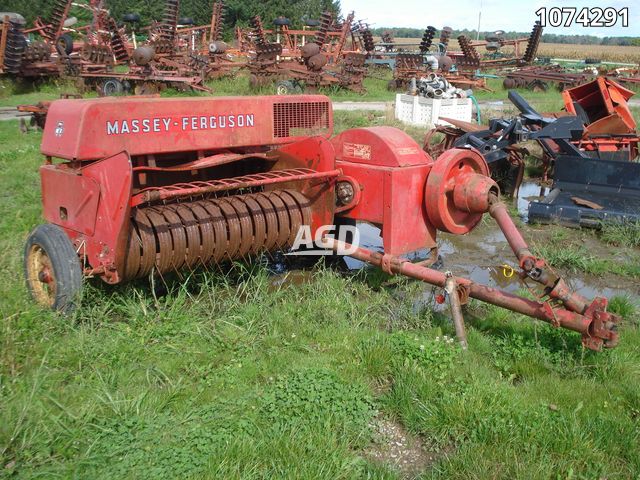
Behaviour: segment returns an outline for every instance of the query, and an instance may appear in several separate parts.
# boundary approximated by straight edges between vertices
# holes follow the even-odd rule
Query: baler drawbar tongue
[[[606,311],[607,299],[600,296],[590,301],[570,289],[566,282],[549,267],[544,260],[532,254],[526,242],[510,217],[506,206],[499,198],[491,186],[492,181],[486,182],[487,176],[478,179],[486,184],[486,210],[494,219],[505,236],[519,263],[519,275],[523,280],[531,279],[543,289],[538,300],[531,300],[499,289],[476,283],[469,279],[460,277],[451,277],[450,272],[442,272],[419,264],[415,264],[403,258],[349,245],[333,238],[325,237],[325,245],[335,251],[351,251],[350,256],[379,267],[389,274],[401,274],[446,289],[449,294],[457,335],[462,346],[466,349],[466,337],[460,321],[460,304],[466,304],[469,297],[491,304],[580,333],[584,347],[597,351],[616,346],[619,339],[617,328],[621,318],[617,315]],[[477,203],[480,197],[466,198],[459,196],[456,203],[459,208],[468,201],[467,206],[462,208],[471,212],[469,205],[471,201],[476,201],[476,208],[485,208]],[[455,285],[455,299],[451,291],[451,284]]]

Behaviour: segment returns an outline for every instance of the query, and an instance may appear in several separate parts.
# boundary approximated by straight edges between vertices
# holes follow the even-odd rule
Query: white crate
[[[444,99],[434,99],[417,96],[402,94],[397,94],[395,105],[395,118],[405,123],[431,128],[435,125],[451,125],[442,120],[443,117],[470,122],[472,118],[472,100],[468,98]]]

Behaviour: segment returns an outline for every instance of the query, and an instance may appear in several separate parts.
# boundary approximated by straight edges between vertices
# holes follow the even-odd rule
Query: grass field
[[[422,284],[369,271],[347,274],[322,266],[274,275],[263,261],[234,264],[166,279],[166,295],[159,295],[144,281],[115,288],[92,282],[86,290],[82,309],[66,319],[32,305],[22,281],[22,246],[29,231],[42,220],[38,177],[40,133],[19,134],[17,122],[0,122],[0,315],[0,478],[327,478],[428,478],[637,479],[640,474],[640,338],[637,299],[614,298],[612,308],[625,316],[620,347],[599,354],[583,350],[577,336],[496,308],[473,304],[466,314],[470,347],[465,353],[456,346],[447,314],[435,314],[428,306],[416,301],[426,289]],[[385,123],[385,117],[359,112],[336,112],[336,128]],[[627,250],[640,258],[635,231],[624,235],[632,240]],[[573,263],[572,269],[589,268],[590,263]],[[414,128],[408,132],[419,139],[424,133]],[[560,234],[557,249],[568,243]]]
[[[9,107],[24,104],[33,104],[45,100],[53,100],[59,98],[61,93],[73,93],[78,92],[74,84],[62,81],[31,85],[23,85],[0,81],[0,107]],[[363,81],[367,92],[361,93],[336,89],[324,89],[318,93],[326,94],[334,101],[379,101],[394,102],[396,92],[388,91],[387,84],[391,76],[389,69],[376,69]],[[254,91],[249,88],[248,77],[241,73],[232,78],[225,78],[208,82],[208,86],[213,90],[212,95],[217,96],[242,95],[271,94],[275,92],[274,88],[265,87],[260,91]],[[524,89],[517,89],[524,96],[532,101],[537,102],[539,107],[545,111],[559,110],[563,106],[560,93],[552,88],[547,92],[534,92]],[[502,85],[502,79],[488,78],[487,85],[491,91],[475,90],[474,95],[480,100],[506,100],[506,92]],[[161,96],[206,96],[210,94],[200,92],[179,92],[172,89],[168,89],[162,92]],[[83,97],[88,98],[97,96],[95,92],[86,92]]]

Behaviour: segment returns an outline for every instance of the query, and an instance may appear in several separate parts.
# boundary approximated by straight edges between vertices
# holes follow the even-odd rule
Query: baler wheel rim
[[[453,189],[459,176],[469,173],[476,173],[489,176],[489,170],[485,160],[478,151],[470,149],[454,148],[446,151],[440,155],[433,165],[425,186],[425,198],[427,214],[433,225],[439,230],[458,235],[462,235],[471,231],[482,219],[482,213],[469,213],[461,211],[453,203]]]
[[[27,239],[24,252],[24,269],[27,286],[33,298],[39,305],[56,310],[64,314],[71,313],[79,302],[83,279],[81,263],[74,247],[67,235],[61,227],[51,224],[43,224],[35,228]]]

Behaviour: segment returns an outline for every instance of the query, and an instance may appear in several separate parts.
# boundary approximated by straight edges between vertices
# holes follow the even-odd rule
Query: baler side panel
[[[377,166],[399,167],[428,164],[434,162],[418,145],[414,140],[405,133],[397,128],[381,126],[377,127],[359,128],[347,130],[332,140],[335,148],[337,158],[351,162]]]
[[[427,215],[424,199],[424,187],[430,167],[419,166],[397,170],[387,173],[387,179],[384,184],[384,217],[382,231],[383,244],[386,252],[392,255],[401,255],[421,249],[431,249],[436,247],[436,230],[430,222]]]
[[[43,216],[49,222],[82,235],[90,236],[94,235],[100,192],[100,185],[93,179],[84,177],[77,171],[52,165],[42,165],[40,169],[43,209]]]
[[[79,170],[72,170],[63,165],[45,165],[40,168],[42,185],[44,214],[47,221],[63,227],[74,242],[79,254],[85,257],[93,269],[104,268],[106,280],[113,283],[118,281],[117,272],[122,269],[128,240],[128,224],[130,213],[130,200],[132,184],[132,169],[130,159],[125,151],[114,156],[101,160]]]
[[[87,246],[87,252],[91,266],[97,268],[104,266],[106,271],[105,278],[108,282],[115,283],[119,281],[118,275],[123,271],[129,237],[130,199],[132,191],[132,165],[129,155],[124,151],[113,156],[94,163],[82,169],[82,175],[99,183],[101,190],[94,238],[88,239]]]
[[[153,153],[157,155],[172,153],[248,147],[264,148],[300,140],[312,134],[330,136],[333,123],[330,99],[323,96],[293,96],[289,97],[251,97],[159,99],[151,98],[113,98],[85,100],[56,100],[50,106],[41,148],[43,154],[64,159],[87,161],[100,159],[125,150],[133,157]],[[314,122],[309,122],[309,115],[313,113]]]

